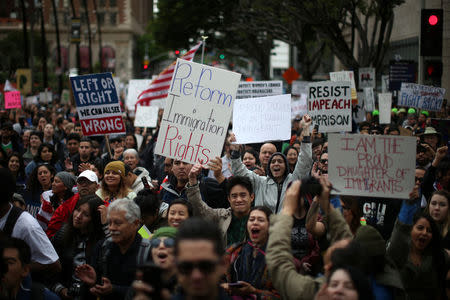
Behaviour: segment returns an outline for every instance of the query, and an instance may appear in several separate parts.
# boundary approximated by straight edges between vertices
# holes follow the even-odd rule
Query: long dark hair
[[[53,208],[56,210],[60,204],[59,198],[57,195],[53,194],[50,198],[50,202]],[[63,201],[65,201],[72,197],[74,194],[72,190],[72,188],[67,188],[67,186],[63,196]],[[55,176],[56,178],[56,175]]]
[[[268,221],[270,226],[270,217],[272,213],[272,210],[265,206],[256,206],[251,208],[248,217],[254,211],[259,211],[263,212],[266,216],[266,217]],[[247,241],[250,241],[250,237],[247,229],[246,232],[246,237]],[[248,224],[248,221],[247,222]]]
[[[104,233],[102,228],[101,217],[98,208],[101,205],[103,205],[103,201],[98,196],[94,194],[95,195],[88,195],[80,197],[75,207],[74,212],[83,204],[88,204],[91,218],[91,221],[89,222],[87,230],[88,234],[88,240],[90,243],[95,245],[96,242],[104,238]],[[73,217],[74,213],[73,212],[70,216],[66,225],[67,227],[66,231],[65,231],[63,240],[66,247],[73,245],[76,241],[76,237],[81,236],[81,232],[73,226]]]
[[[344,265],[340,265],[342,266],[337,266],[333,267],[328,278],[327,283],[329,284],[332,276],[336,271],[341,270],[345,272],[349,276],[353,283],[353,285],[358,294],[358,299],[366,299],[370,300],[374,299],[374,298],[370,282],[366,275],[359,269],[352,266]]]
[[[432,259],[433,269],[437,270],[438,276],[438,285],[441,295],[445,295],[445,283],[447,271],[445,267],[446,266],[445,262],[444,249],[442,245],[442,240],[441,235],[439,229],[437,225],[430,215],[423,211],[420,211],[414,215],[413,220],[413,227],[421,218],[425,219],[429,222],[432,234],[431,240],[424,252],[428,252],[432,254]],[[442,298],[446,300],[446,297]]]
[[[42,162],[46,162],[41,159],[41,154],[44,148],[48,148],[48,150],[52,153],[52,157],[50,161],[46,163],[49,163],[53,165],[57,162],[57,155],[55,149],[53,145],[48,143],[42,143],[39,147],[36,156],[32,159],[37,163]]]
[[[31,192],[33,194],[40,192],[41,192],[42,188],[39,181],[38,180],[38,169],[43,166],[47,168],[52,175],[55,176],[56,172],[55,168],[51,165],[47,163],[42,163],[44,164],[38,164],[34,169],[30,175],[27,181],[27,190]]]
[[[14,152],[8,157],[8,161],[7,159],[8,164],[9,165],[9,160],[10,161],[12,157],[17,157],[19,161],[19,169],[17,175],[16,180],[19,178],[25,178],[25,169],[24,162],[22,156],[18,152]],[[9,166],[8,166],[8,170],[9,168]]]

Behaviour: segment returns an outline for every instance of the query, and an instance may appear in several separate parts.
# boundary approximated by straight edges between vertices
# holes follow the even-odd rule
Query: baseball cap
[[[94,171],[89,170],[85,170],[78,176],[77,180],[83,177],[87,179],[92,182],[94,182],[98,184],[98,178]]]
[[[408,114],[415,114],[416,112],[417,111],[413,108],[409,108],[408,110]]]

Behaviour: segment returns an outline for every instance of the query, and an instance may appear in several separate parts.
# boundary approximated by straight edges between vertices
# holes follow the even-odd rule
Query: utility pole
[[[41,1],[39,4],[40,15],[41,21],[41,37],[42,57],[42,64],[43,80],[44,88],[48,88],[48,81],[47,60],[47,47],[46,42],[45,23],[43,9],[43,5]]]
[[[80,69],[80,55],[79,42],[77,42],[75,43],[76,47],[76,65],[79,75]],[[77,16],[73,0],[70,0],[72,12],[72,19],[76,19],[77,17]]]

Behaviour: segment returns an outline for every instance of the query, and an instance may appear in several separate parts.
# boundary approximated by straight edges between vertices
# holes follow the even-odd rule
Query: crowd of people
[[[19,110],[0,111],[0,191],[4,194],[0,199],[0,299],[378,299],[446,299],[450,294],[450,209],[450,160],[448,148],[448,110],[445,102],[441,112],[422,111],[412,108],[392,108],[391,124],[379,125],[377,111],[367,115],[367,121],[353,125],[353,134],[384,135],[408,135],[417,137],[415,184],[408,200],[334,195],[328,176],[328,161],[334,158],[328,154],[327,136],[311,126],[311,119],[307,114],[292,120],[291,140],[257,144],[237,145],[231,124],[224,144],[222,156],[211,159],[207,165],[191,164],[154,154],[159,128],[133,128],[133,118],[125,112],[123,117],[127,131],[126,135],[112,135],[108,138],[84,136],[74,107],[55,103],[45,106],[31,105]]]

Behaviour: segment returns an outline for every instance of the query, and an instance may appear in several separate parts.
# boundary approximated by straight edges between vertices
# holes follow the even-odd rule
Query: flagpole
[[[203,64],[204,59],[204,55],[206,40],[209,37],[207,36],[202,36],[203,43],[202,44],[202,51],[201,60],[201,64]]]

